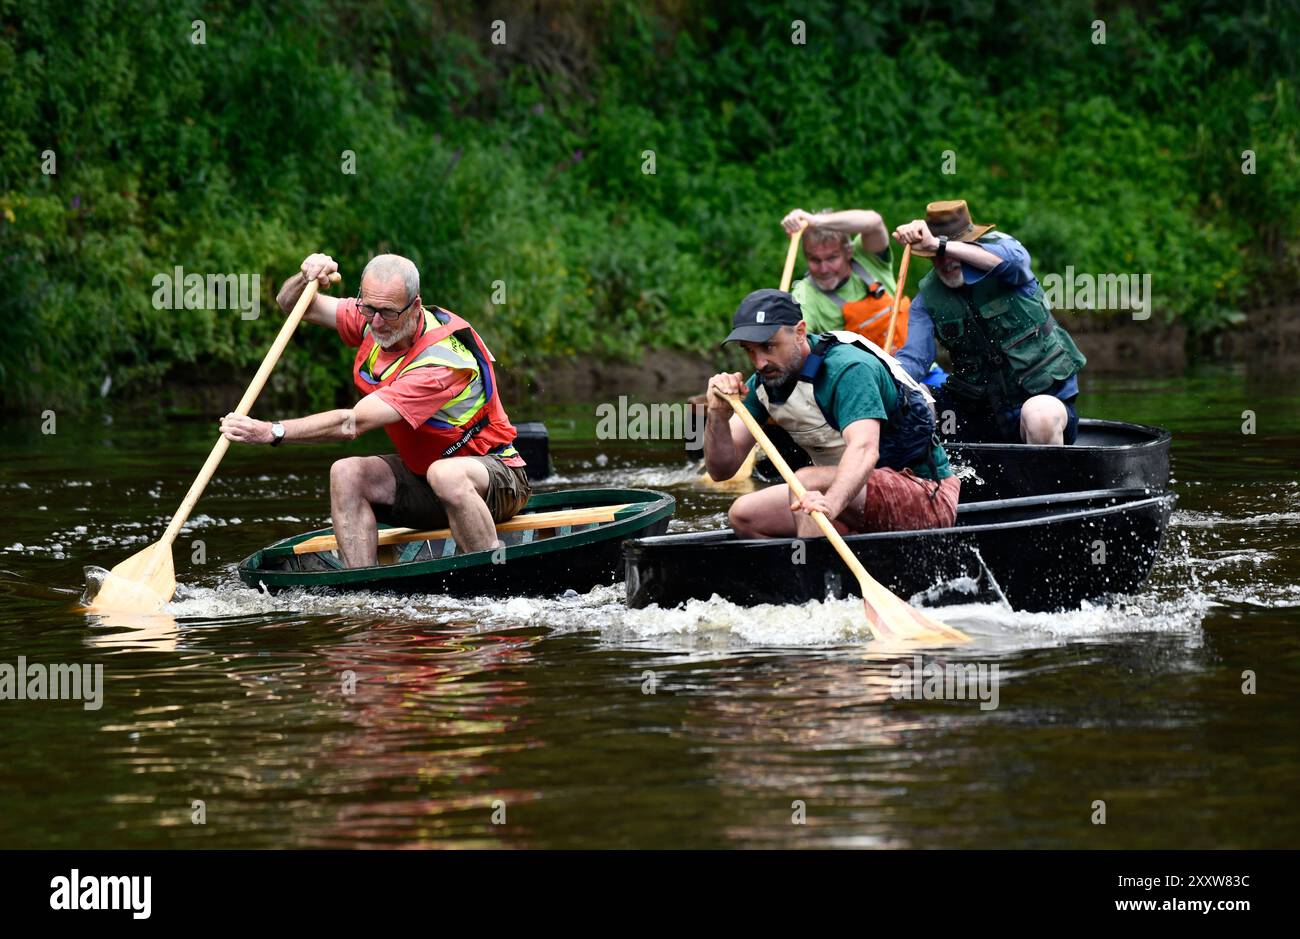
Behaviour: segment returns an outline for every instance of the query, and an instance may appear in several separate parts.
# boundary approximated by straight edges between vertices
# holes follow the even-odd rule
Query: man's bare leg
[[[1066,407],[1060,399],[1050,395],[1037,395],[1027,400],[1022,407],[1020,419],[1020,434],[1023,441],[1030,444],[1053,444],[1060,445],[1064,443],[1063,436],[1069,417]]]
[[[372,508],[373,504],[392,505],[396,491],[396,480],[390,467],[382,458],[373,457],[350,457],[337,461],[330,467],[331,516],[340,557],[347,568],[377,565],[377,522]]]
[[[427,478],[436,496],[446,509],[453,538],[462,552],[489,550],[497,546],[498,537],[491,513],[485,501],[489,483],[488,470],[479,460],[461,457],[438,460],[429,467]]]
[[[780,537],[821,537],[821,531],[814,520],[803,512],[791,513],[790,506],[792,499],[787,485],[776,485],[741,497],[734,502],[729,512],[729,522],[739,538]],[[798,470],[796,475],[805,488],[824,492],[832,483],[836,473],[835,466],[812,466]]]

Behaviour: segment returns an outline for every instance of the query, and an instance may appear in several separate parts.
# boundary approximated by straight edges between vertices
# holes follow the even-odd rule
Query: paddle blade
[[[955,643],[971,641],[971,637],[962,631],[931,617],[914,606],[908,605],[907,609],[919,630],[926,634],[920,637],[921,641],[929,641],[927,636],[933,636],[936,641],[942,643]]]
[[[754,488],[753,475],[754,466],[756,462],[759,449],[756,445],[751,451],[735,474],[726,480],[714,480],[707,471],[699,477],[699,484],[717,490],[741,490],[750,491]]]
[[[864,606],[869,625],[877,638],[895,641],[942,645],[970,641],[970,636],[929,616],[874,582],[870,585],[863,583]]]
[[[154,543],[106,572],[101,579],[92,577],[91,572],[98,569],[87,568],[88,587],[83,601],[88,612],[106,612],[110,611],[142,613],[157,612],[173,597],[176,585],[170,545]],[[92,581],[96,579],[100,580],[97,591]]]

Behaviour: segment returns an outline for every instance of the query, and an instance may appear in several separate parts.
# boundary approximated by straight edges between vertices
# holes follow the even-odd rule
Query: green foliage
[[[633,358],[652,347],[712,348],[741,294],[776,281],[785,249],[777,221],[790,207],[876,207],[891,226],[921,214],[930,199],[966,197],[975,215],[1024,240],[1039,271],[1151,272],[1157,312],[1207,334],[1238,320],[1241,307],[1293,296],[1300,273],[1300,172],[1294,4],[1270,0],[1247,11],[1218,0],[1096,5],[1080,0],[1026,10],[997,0],[954,0],[938,8],[918,0],[805,0],[793,14],[786,3],[688,0],[468,4],[329,0],[181,5],[145,0],[88,0],[67,6],[0,0],[0,342],[0,407],[87,404],[111,375],[113,396],[167,399],[174,383],[242,384],[258,363],[281,321],[272,297],[305,254],[323,249],[341,261],[349,294],[367,257],[384,249],[409,255],[422,270],[424,297],[470,317],[507,369],[536,370],[564,355]],[[271,391],[314,408],[349,400],[348,353],[326,331],[303,328],[273,377]],[[245,322],[236,310],[155,310],[153,278],[179,265],[189,272],[261,274],[261,318]],[[506,45],[489,42],[494,19],[506,21]],[[1096,17],[1105,18],[1106,44],[1091,42]],[[57,174],[41,172],[43,151],[55,152]],[[794,16],[802,20],[806,44],[791,43]],[[941,172],[944,150],[955,153],[956,175]],[[1254,151],[1258,172],[1242,173],[1244,150]],[[344,151],[355,153],[356,174],[341,172]],[[506,304],[491,302],[496,282],[505,282]],[[190,41],[201,17],[207,42]]]

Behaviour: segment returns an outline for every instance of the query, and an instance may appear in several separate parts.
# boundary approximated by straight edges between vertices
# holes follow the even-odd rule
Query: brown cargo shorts
[[[426,477],[411,471],[396,453],[380,457],[390,466],[396,480],[395,496],[392,505],[375,504],[371,507],[379,523],[421,530],[449,528],[448,517],[444,506],[434,493]],[[485,500],[494,522],[499,523],[510,519],[524,508],[533,491],[524,467],[507,466],[497,455],[463,457],[476,460],[487,468],[489,483]]]
[[[900,471],[885,467],[873,469],[863,491],[835,521],[845,524],[852,533],[917,530],[952,527],[955,523],[961,487],[960,480],[954,475],[945,478],[936,486],[935,481],[919,477],[910,468]]]

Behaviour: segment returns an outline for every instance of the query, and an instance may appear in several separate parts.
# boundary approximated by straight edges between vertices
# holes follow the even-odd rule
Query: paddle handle
[[[239,416],[247,416],[283,352],[296,328],[317,296],[319,284],[319,280],[313,279],[307,285],[285,322],[235,411]],[[337,283],[342,277],[336,272],[330,275],[331,283]]]
[[[313,279],[307,285],[285,322],[235,411],[239,416],[247,416],[298,325],[318,294],[318,281]],[[230,441],[222,434],[217,442],[159,542],[164,545],[170,545],[175,539],[215,472],[229,447]],[[336,282],[341,278],[335,272],[331,277],[331,282]]]
[[[899,274],[888,325],[884,349],[887,355],[892,353],[892,343],[894,334],[896,318],[906,282],[911,252],[911,244],[904,245]]]
[[[801,236],[808,225],[805,221],[796,232],[790,234],[790,241],[784,266],[779,289],[783,292],[788,292],[791,284]]]
[[[792,494],[801,500],[807,491],[783,457],[767,436],[760,425],[744,406],[739,395],[726,395],[728,400],[747,428],[786,482]],[[858,579],[864,598],[870,597],[871,588],[882,589],[870,576],[856,556],[851,551],[831,522],[822,512],[814,511],[810,515],[834,547],[837,553]]]

